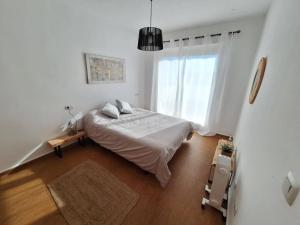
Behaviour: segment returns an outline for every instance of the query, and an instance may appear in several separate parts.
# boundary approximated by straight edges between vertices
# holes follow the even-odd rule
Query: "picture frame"
[[[259,62],[255,75],[253,79],[250,93],[249,98],[249,103],[252,104],[253,104],[257,96],[261,86],[264,76],[266,66],[267,62],[267,57],[262,57]]]
[[[119,58],[100,55],[95,54],[85,53],[86,72],[87,74],[87,83],[89,84],[118,83],[125,82],[126,80],[126,70],[125,59]]]

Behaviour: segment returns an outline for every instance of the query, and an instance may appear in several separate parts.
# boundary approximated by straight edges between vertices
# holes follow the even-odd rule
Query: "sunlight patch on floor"
[[[2,185],[19,180],[27,177],[30,176],[34,175],[34,172],[30,169],[26,169],[13,173],[13,177],[11,174],[3,175],[0,177],[0,187],[1,189],[1,185]]]
[[[33,177],[29,177],[28,181],[27,179],[14,182],[13,184],[11,183],[6,184],[8,185],[1,185],[1,198],[3,199],[11,197],[18,194],[23,194],[30,190],[31,189],[40,186],[45,185],[42,179],[37,178],[31,179],[29,179]]]
[[[34,221],[39,221],[49,216],[49,214],[57,213],[57,208],[47,188],[42,179],[36,178],[12,188],[5,191],[1,191],[0,200],[0,212],[1,210],[0,224],[10,225],[15,224],[21,225],[30,224],[35,224]]]

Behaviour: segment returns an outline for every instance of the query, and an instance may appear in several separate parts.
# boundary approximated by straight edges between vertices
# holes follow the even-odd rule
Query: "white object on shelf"
[[[282,190],[285,197],[289,205],[292,205],[297,196],[297,195],[299,191],[299,186],[296,181],[291,171],[289,171],[287,176],[284,180],[283,184],[282,185]]]
[[[223,155],[218,155],[216,163],[216,167],[212,184],[211,189],[206,185],[205,189],[210,195],[209,194],[209,199],[203,198],[202,201],[202,205],[203,207],[207,204],[217,209],[222,212],[224,218],[226,218],[227,214],[226,209],[223,208],[222,205],[224,199],[227,199],[226,189],[228,185],[231,175],[231,158]]]

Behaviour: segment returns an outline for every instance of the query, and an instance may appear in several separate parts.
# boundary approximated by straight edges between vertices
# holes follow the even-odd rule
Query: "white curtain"
[[[172,42],[161,51],[154,54],[154,70],[152,86],[151,109],[161,113],[186,119],[192,122],[196,131],[203,135],[214,135],[216,131],[216,127],[220,114],[220,107],[222,103],[224,88],[226,81],[226,76],[230,62],[232,46],[234,35],[224,37],[206,37],[202,39],[194,39],[183,41]]]

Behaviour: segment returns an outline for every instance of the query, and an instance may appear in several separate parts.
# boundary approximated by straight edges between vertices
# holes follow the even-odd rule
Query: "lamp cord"
[[[76,120],[75,121],[75,133],[77,130],[77,125],[78,127],[77,120],[74,115],[71,111],[71,109],[69,109],[67,110],[70,115],[71,115],[72,119]]]
[[[151,4],[150,17],[150,29],[152,25],[152,0],[150,0]]]

